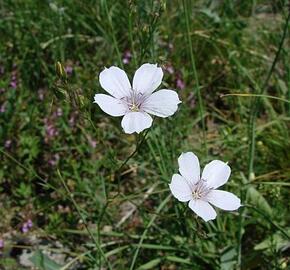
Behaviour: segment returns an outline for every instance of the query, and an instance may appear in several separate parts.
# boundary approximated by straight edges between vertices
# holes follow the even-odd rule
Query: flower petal
[[[179,99],[178,95],[175,91],[163,89],[154,93],[147,98],[142,105],[141,109],[147,112],[148,113],[161,117],[167,117],[171,116],[176,112],[178,108],[178,104],[182,102]]]
[[[152,125],[152,122],[153,120],[149,114],[142,112],[129,112],[123,117],[122,122],[121,124],[125,132],[126,133],[131,134],[135,132],[139,133],[148,128]]]
[[[215,189],[216,188],[225,184],[228,180],[231,173],[231,170],[229,166],[225,162],[218,160],[213,160],[205,166],[205,167],[202,174],[202,179],[206,181],[207,181],[208,186]]]
[[[216,190],[212,190],[207,196],[207,201],[217,207],[221,208],[221,209],[230,211],[237,210],[241,205],[240,200],[237,196],[232,193],[226,191]]]
[[[191,189],[188,184],[186,180],[181,176],[178,174],[174,174],[171,182],[169,185],[169,187],[174,197],[178,199],[178,200],[182,202],[186,202],[192,199],[192,194]]]
[[[127,76],[125,72],[121,69],[117,67],[113,66],[107,69],[106,67],[101,73],[100,72],[99,79],[100,83],[103,89],[105,89],[108,93],[117,98],[121,98],[123,97],[130,96],[131,85]]]
[[[199,216],[205,221],[207,222],[207,221],[215,219],[217,214],[213,207],[207,202],[202,200],[190,200],[189,205],[190,208]]]
[[[178,161],[179,167],[179,171],[184,178],[190,183],[191,187],[199,181],[200,177],[200,166],[198,158],[195,154],[191,152],[186,152],[188,153],[183,153],[179,156]]]
[[[133,89],[138,91],[139,93],[148,94],[152,93],[161,83],[163,76],[163,72],[161,68],[156,66],[158,65],[156,64],[152,64],[146,63],[148,64],[143,64],[135,73],[133,80]]]
[[[97,103],[104,112],[112,116],[120,116],[125,115],[125,114],[128,109],[123,102],[115,98],[108,95],[102,94],[96,94],[94,97],[94,103]]]

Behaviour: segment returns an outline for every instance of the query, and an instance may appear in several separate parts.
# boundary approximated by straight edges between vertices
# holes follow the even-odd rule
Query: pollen
[[[130,111],[134,112],[138,112],[139,111],[139,107],[137,105],[133,103],[129,109],[130,109]]]

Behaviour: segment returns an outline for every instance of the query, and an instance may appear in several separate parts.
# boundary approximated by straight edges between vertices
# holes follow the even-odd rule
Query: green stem
[[[104,3],[105,11],[108,19],[109,25],[111,29],[111,35],[113,43],[113,45],[117,54],[118,58],[118,60],[119,64],[122,69],[124,68],[120,51],[118,45],[115,33],[115,31],[111,16],[110,15],[107,3],[107,1],[105,0]]]
[[[205,153],[207,156],[207,152],[206,131],[206,126],[204,116],[204,109],[203,100],[201,95],[199,82],[194,55],[193,50],[192,42],[190,32],[190,19],[189,10],[191,10],[188,5],[187,0],[183,0],[183,6],[185,15],[186,27],[187,35],[188,47],[190,55],[191,67],[193,74],[195,85],[195,94],[197,95],[199,112],[201,120],[203,135],[203,141]]]
[[[162,8],[160,4],[157,14],[159,15],[154,14],[151,21],[149,24],[149,31],[147,39],[146,38],[143,42],[141,39],[141,41],[144,45],[142,46],[140,59],[139,60],[139,64],[141,64],[150,44],[152,44],[152,42],[154,35],[156,27],[157,27],[158,21],[160,17],[162,12]],[[154,7],[152,5],[152,12],[155,13],[154,11]]]
[[[261,99],[260,99],[256,97],[253,102],[251,111],[252,111],[250,118],[250,133],[249,137],[250,137],[249,159],[248,177],[250,181],[250,179],[253,172],[254,163],[255,149],[255,142],[256,136],[255,132],[256,128],[256,120],[257,114],[261,105]],[[263,94],[268,84],[272,74],[273,73],[279,57],[282,50],[283,46],[286,36],[287,33],[290,16],[290,12],[289,12],[286,20],[285,23],[282,36],[280,40],[279,46],[272,64],[267,76],[262,87],[257,89],[259,90],[258,94],[261,95]]]
[[[146,227],[139,241],[138,245],[134,254],[134,255],[130,268],[130,270],[133,270],[135,265],[135,263],[139,253],[139,251],[144,240],[150,227],[151,227],[158,215],[165,206],[171,197],[171,194],[169,194],[162,202],[158,207],[155,214],[152,217]]]
[[[28,172],[33,174],[33,176],[44,182],[46,181],[41,177],[33,170],[28,168],[23,165],[11,155],[2,149],[0,147],[0,152],[8,158],[14,162],[20,167],[27,171]]]
[[[129,18],[128,22],[129,28],[129,37],[131,45],[132,56],[134,63],[135,68],[137,68],[137,62],[135,50],[133,37],[133,33],[132,18],[133,13],[132,11],[133,7],[131,6],[129,6]]]
[[[243,267],[241,267],[242,260],[241,262],[242,256],[242,243],[243,229],[243,225],[245,212],[245,208],[243,206],[239,211],[239,222],[238,227],[239,225],[238,232],[238,238],[237,255],[237,270],[239,270]],[[244,184],[242,190],[241,188],[240,198],[242,202],[244,201],[246,196],[245,195],[245,191]]]
[[[279,231],[289,240],[290,240],[290,236],[289,235],[284,229],[274,222],[273,223],[272,218],[267,215],[255,207],[251,205],[244,205],[244,207],[250,208],[252,209],[259,214],[264,218],[275,228]]]
[[[265,98],[277,100],[287,103],[289,103],[290,105],[290,98],[289,100],[282,98],[274,96],[261,94],[252,94],[238,93],[235,93],[231,94],[225,94],[220,96],[221,98],[226,97],[232,96],[243,97],[252,97]]]
[[[121,171],[123,168],[135,154],[137,154],[141,146],[145,141],[147,135],[150,130],[151,129],[147,129],[142,138],[142,139],[137,141],[136,147],[135,149],[126,159],[120,166],[116,171],[117,176],[118,180],[118,192],[114,197],[110,199],[108,198],[101,212],[100,216],[98,220],[98,227],[99,228],[102,221],[106,211],[109,205],[111,200],[112,200],[119,195],[120,191],[120,183]],[[99,229],[98,230],[98,235],[100,235],[100,233]]]
[[[80,218],[84,224],[87,231],[99,251],[101,256],[102,256],[109,268],[110,269],[112,269],[112,267],[110,263],[107,259],[100,245],[98,240],[95,237],[91,231],[86,221],[86,219],[82,213],[80,208],[75,200],[73,196],[73,193],[71,193],[62,176],[58,168],[57,171],[57,172],[60,179],[66,191],[69,196],[69,198],[73,204]]]
[[[136,155],[134,154],[137,154],[141,146],[145,141],[147,135],[150,130],[151,129],[147,129],[142,137],[142,139],[137,140],[136,148],[135,149],[126,159],[117,170],[118,174],[119,173],[132,157]]]

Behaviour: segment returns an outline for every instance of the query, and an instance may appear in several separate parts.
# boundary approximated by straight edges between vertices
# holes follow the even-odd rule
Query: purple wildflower
[[[28,219],[27,223],[27,227],[30,228],[32,228],[33,224],[34,223],[30,220],[32,219]]]
[[[0,113],[4,113],[6,111],[6,107],[5,103],[1,105],[0,109]]]
[[[53,167],[56,166],[56,165],[59,160],[60,159],[59,154],[55,154],[48,160],[48,164]]]
[[[56,115],[59,117],[63,115],[63,112],[61,108],[57,108]]]
[[[24,222],[21,228],[22,233],[26,233],[32,228],[33,224],[31,220],[32,219],[29,219],[25,222]]]
[[[164,70],[170,74],[174,74],[174,69],[172,65],[170,64],[166,65],[165,64]]]
[[[74,114],[72,115],[71,116],[69,120],[69,124],[71,128],[72,127],[75,125],[75,115]]]
[[[17,82],[15,81],[11,81],[10,83],[10,87],[12,87],[14,89],[18,88],[17,87]]]
[[[6,140],[4,146],[6,148],[10,148],[10,147],[12,143],[12,141],[10,140]]]
[[[57,136],[58,136],[59,133],[57,129],[53,123],[47,118],[44,119],[45,127],[45,142],[47,143],[52,139]]]
[[[185,83],[179,76],[176,81],[176,87],[182,90],[185,88]]]
[[[22,233],[27,233],[29,230],[27,223],[26,222],[22,225],[21,229]]]
[[[14,70],[11,72],[11,76],[10,85],[9,83],[10,87],[11,87],[15,89],[15,87],[16,89],[18,84],[17,71],[14,69],[16,68],[16,64],[13,64],[13,66]]]
[[[38,96],[39,100],[43,101],[44,99],[44,90],[43,89],[39,89],[38,92]]]
[[[123,59],[122,60],[124,64],[129,64],[131,60],[132,56],[131,52],[128,50],[126,50],[123,55]]]
[[[71,75],[73,72],[73,67],[70,65],[66,65],[65,68],[65,72],[69,75]]]
[[[93,148],[97,148],[96,147],[97,142],[95,140],[91,140],[91,142],[90,143]]]
[[[92,148],[96,148],[97,143],[96,140],[93,139],[89,136],[87,136],[88,141]]]

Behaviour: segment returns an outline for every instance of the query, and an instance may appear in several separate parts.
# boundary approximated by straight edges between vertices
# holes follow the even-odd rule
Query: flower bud
[[[65,70],[62,64],[59,61],[55,64],[56,72],[58,76],[61,80],[65,80],[67,79],[67,75]]]
[[[255,173],[253,172],[251,172],[249,177],[250,181],[254,181],[255,179]]]

